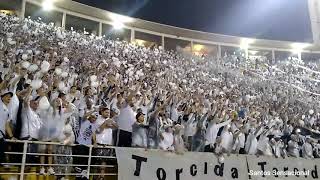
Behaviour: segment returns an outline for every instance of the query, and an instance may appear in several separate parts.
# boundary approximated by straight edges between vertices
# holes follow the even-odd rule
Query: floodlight
[[[311,46],[311,44],[305,43],[294,43],[291,45],[292,49],[291,52],[295,54],[297,54],[301,53],[303,49],[308,48],[306,47]]]
[[[54,5],[53,4],[53,0],[45,0],[44,2],[43,0],[42,6],[43,10],[47,11],[51,11],[53,9]]]
[[[254,43],[255,41],[255,39],[243,38],[241,41],[240,48],[244,50],[248,49],[250,44]]]
[[[124,28],[125,27],[123,23],[118,21],[116,21],[112,23],[113,28],[117,30],[120,30]]]
[[[253,50],[249,50],[249,54],[255,55],[259,53],[259,51]]]
[[[201,51],[204,47],[204,46],[200,44],[196,44],[193,46],[193,50],[196,51]]]
[[[114,22],[128,23],[133,22],[133,18],[126,16],[115,14],[114,15],[113,13],[109,15],[109,18]]]

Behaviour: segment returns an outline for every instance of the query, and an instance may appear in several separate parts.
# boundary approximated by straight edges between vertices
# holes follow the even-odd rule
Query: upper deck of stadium
[[[57,26],[67,29],[71,29],[83,31],[101,36],[105,35],[112,38],[117,38],[146,46],[162,46],[168,50],[176,50],[177,46],[181,47],[182,49],[199,55],[206,54],[212,55],[217,57],[221,57],[225,54],[233,54],[249,57],[263,56],[269,59],[285,59],[289,57],[295,57],[303,59],[320,59],[320,46],[317,39],[317,10],[318,2],[309,0],[309,7],[313,37],[313,42],[309,43],[271,40],[239,37],[198,31],[176,27],[125,16],[69,0],[57,0],[53,1],[53,7],[48,11],[44,11],[44,0],[4,0],[0,2],[0,9],[12,11],[21,17],[30,17],[33,19],[42,18],[40,20],[48,23],[52,22]]]

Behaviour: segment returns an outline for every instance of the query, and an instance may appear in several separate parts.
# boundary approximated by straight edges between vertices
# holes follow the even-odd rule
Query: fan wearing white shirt
[[[9,92],[8,92],[1,95],[0,108],[0,163],[3,163],[5,159],[4,160],[5,155],[4,152],[6,147],[4,141],[4,140],[6,137],[7,136],[12,139],[14,138],[13,135],[10,125],[9,111],[7,107],[8,106],[10,102],[12,97],[13,97],[13,93]]]
[[[192,112],[191,108],[187,110],[186,110],[184,115],[182,119],[183,119],[181,124],[185,127],[184,132],[184,140],[187,148],[190,152],[192,148],[192,143],[193,143],[192,139],[194,134],[195,134],[197,122],[196,123],[195,118],[196,114]]]
[[[64,144],[64,146],[57,146],[55,149],[55,154],[61,154],[68,155],[72,155],[72,147],[68,145],[70,145],[74,144],[75,140],[74,132],[73,132],[71,124],[70,125],[71,121],[70,118],[67,120],[66,120],[62,130],[60,137],[58,138],[60,142]],[[73,158],[70,156],[60,156],[62,157],[56,156],[54,160],[55,164],[72,164],[72,162]],[[58,174],[67,174],[71,172],[72,168],[73,167],[69,167],[65,166],[66,167],[55,167],[55,172]]]
[[[148,100],[148,98],[145,94],[142,100],[142,104],[141,102],[140,108],[142,112],[144,115],[144,123],[147,124],[148,124],[149,111],[150,112],[152,108],[152,101]]]
[[[301,149],[298,143],[299,140],[297,135],[291,135],[291,139],[288,143],[288,155],[292,157],[299,157],[300,155],[300,149]]]
[[[302,157],[308,159],[312,159],[314,158],[313,153],[312,141],[313,141],[310,136],[307,136],[306,139],[305,143],[302,146]]]
[[[271,147],[268,135],[269,135],[269,134],[272,130],[272,128],[264,127],[267,129],[263,131],[265,132],[262,132],[259,138],[257,148],[257,155],[271,156],[273,155],[272,151],[272,147]]]
[[[111,146],[113,145],[113,140],[112,129],[118,127],[116,123],[113,119],[110,118],[110,111],[108,107],[102,107],[101,109],[100,107],[100,112],[96,122],[98,127],[99,127],[96,133],[96,141],[97,145],[106,146],[104,145]]]
[[[218,123],[219,119],[225,119],[226,117],[226,116],[225,112],[222,111],[217,113],[213,116],[210,116],[208,119],[208,125],[205,136],[205,152],[213,152],[214,148],[214,144],[216,143],[217,134],[218,134],[220,128],[225,126],[229,124],[232,121],[230,120],[224,122]],[[223,118],[219,118],[215,117],[219,114],[220,114],[219,116]]]
[[[122,147],[131,147],[132,143],[132,126],[135,122],[135,113],[133,109],[134,107],[134,97],[138,89],[138,87],[135,91],[131,91],[125,101],[118,101],[117,105],[120,110],[119,116],[117,118],[117,123],[119,127],[118,129],[117,136],[117,146]]]
[[[184,141],[182,137],[183,133],[183,131],[184,127],[182,125],[176,124],[174,127],[174,149],[177,154],[183,154],[186,150]]]
[[[223,151],[226,153],[230,154],[232,150],[233,144],[233,135],[232,130],[230,124],[229,124],[225,126],[222,131],[221,136],[221,146],[223,147]]]
[[[4,137],[7,136],[10,138],[13,138],[13,134],[12,130],[10,126],[10,121],[11,121],[10,117],[10,113],[8,109],[8,105],[9,105],[11,100],[13,96],[13,94],[12,92],[8,92],[1,95],[0,108],[0,139],[2,138],[6,138]]]
[[[79,135],[76,140],[76,143],[80,145],[81,146],[75,146],[73,149],[73,154],[76,155],[84,155],[88,156],[89,154],[89,147],[86,145],[93,145],[93,142],[95,142],[96,136],[96,131],[98,127],[96,123],[97,115],[98,114],[92,113],[86,115],[85,120],[81,123],[81,127],[79,133]],[[88,158],[76,157],[78,158],[74,158],[74,164],[86,165],[88,162]],[[84,166],[79,168],[76,168],[77,171],[82,171],[82,173],[86,173],[87,171]]]
[[[77,106],[79,106],[79,101],[81,94],[80,96],[80,92],[76,86],[72,86],[70,89],[70,92],[67,94],[66,99],[68,102],[72,102],[73,103]]]
[[[165,131],[161,133],[160,138],[161,139],[159,145],[160,149],[162,150],[169,151],[173,151],[174,149],[174,140],[173,131],[171,126],[165,126]]]
[[[194,152],[202,152],[204,151],[205,143],[205,139],[206,123],[208,115],[208,114],[212,112],[209,112],[205,113],[205,114],[201,112],[202,108],[199,108],[197,114],[197,120],[196,131],[193,137],[192,142],[192,146],[191,150]]]
[[[249,132],[246,142],[245,147],[245,152],[250,155],[255,155],[257,152],[258,142],[257,138],[261,133],[263,127],[261,126],[260,125],[257,129],[253,128],[250,129]]]
[[[156,109],[152,114],[151,112],[149,123],[149,127],[147,137],[148,135],[148,148],[155,149],[159,149],[160,137],[161,132],[160,131],[161,117],[164,117],[165,113],[165,105],[166,105],[171,101],[172,97],[172,94],[165,102],[161,101],[157,101],[156,104]]]
[[[111,156],[112,152],[112,149],[109,149],[105,147],[114,145],[113,144],[113,130],[111,129],[117,128],[117,124],[114,120],[110,118],[110,111],[108,107],[101,107],[100,110],[99,115],[96,122],[98,127],[99,127],[96,132],[96,136],[95,143],[94,141],[95,146],[101,146],[105,148],[96,148],[94,150],[94,156],[100,156],[102,157]],[[107,159],[103,158],[99,158],[96,160],[98,165],[99,164],[106,165],[107,163]],[[100,174],[105,174],[106,169],[103,165],[100,169]],[[103,176],[99,177],[103,179]]]
[[[314,156],[316,158],[320,158],[320,147],[319,140],[317,141],[313,141],[312,146],[313,146]]]
[[[20,138],[23,140],[38,140],[39,138],[39,132],[42,125],[42,121],[40,117],[36,111],[39,105],[39,101],[40,97],[35,98],[30,100],[30,95],[32,90],[30,86],[29,88],[24,91],[26,92],[22,92],[21,91],[20,96],[25,95],[24,97],[24,101],[22,111],[22,128]]]
[[[276,158],[278,158],[282,156],[282,150],[284,146],[283,142],[282,141],[279,136],[276,136],[270,140],[271,148],[272,146],[273,153]]]
[[[11,120],[12,130],[15,131],[16,127],[17,120],[17,116],[19,107],[19,100],[17,94],[16,95],[17,89],[17,85],[20,80],[22,76],[15,74],[15,77],[11,80],[9,90],[13,93],[13,97],[11,99],[9,104],[8,105],[9,115]]]
[[[145,125],[145,121],[144,119],[145,115],[142,110],[136,115],[136,122],[133,124],[132,129],[133,129],[132,136],[132,147],[147,148],[148,144],[147,143],[148,139],[147,138],[147,130],[148,126]]]
[[[234,133],[234,143],[232,149],[233,153],[238,154],[241,152],[240,150],[244,149],[245,141],[244,127],[243,126],[241,127],[237,130]]]

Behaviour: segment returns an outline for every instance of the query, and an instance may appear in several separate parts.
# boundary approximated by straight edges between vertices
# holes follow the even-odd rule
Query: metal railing
[[[6,149],[5,156],[6,162],[1,164],[0,173],[0,178],[8,175],[15,176],[21,180],[25,180],[27,175],[43,175],[39,173],[40,167],[52,167],[54,170],[58,167],[69,168],[69,172],[55,173],[54,176],[84,176],[83,172],[75,172],[76,167],[81,169],[81,168],[86,170],[86,177],[91,177],[95,176],[104,177],[114,176],[115,178],[118,174],[117,169],[117,164],[115,151],[115,147],[111,146],[97,146],[89,145],[85,147],[89,149],[88,154],[74,154],[73,151],[79,149],[81,145],[74,144],[70,145],[65,145],[60,143],[50,142],[32,141],[10,140],[6,140]],[[69,152],[73,152],[71,154],[57,153],[53,153],[60,147],[69,148]],[[94,152],[99,149],[106,150],[110,152],[108,156],[96,155]],[[61,164],[56,162],[58,157],[63,158],[71,158],[70,162]],[[73,164],[73,160],[76,158],[87,159],[87,163],[84,162],[80,164]],[[52,158],[52,163],[40,163],[40,157],[45,159]],[[106,173],[99,173],[98,170],[103,168]],[[43,150],[38,150],[41,145]],[[101,161],[106,162],[102,165]],[[51,150],[47,150],[49,146]],[[51,151],[51,153],[47,152]],[[35,171],[31,169],[35,169]]]

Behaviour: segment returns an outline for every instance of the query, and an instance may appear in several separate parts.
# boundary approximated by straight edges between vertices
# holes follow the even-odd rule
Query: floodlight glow
[[[249,45],[250,44],[254,43],[256,40],[254,39],[244,38],[243,40],[242,38],[242,43],[245,43]]]
[[[109,14],[108,16],[112,21],[112,25],[114,29],[119,30],[123,29],[125,27],[125,23],[128,23],[133,22],[133,18],[126,16],[115,14],[111,13],[113,14]]]
[[[110,14],[109,16],[112,21],[115,22],[128,23],[133,22],[133,18],[126,16],[115,14]]]
[[[311,44],[303,43],[294,43],[290,46],[294,49],[298,49],[302,50],[310,46],[311,46]]]
[[[53,4],[53,0],[45,0],[44,2],[43,0],[42,7],[45,11],[51,11],[53,9],[54,5]]]
[[[291,52],[294,54],[298,54],[302,52],[303,50],[304,49],[308,47],[309,45],[310,47],[310,44],[304,43],[294,43],[291,45],[292,49]]]
[[[204,46],[199,44],[195,44],[193,47],[193,50],[196,51],[201,51],[204,47]]]
[[[250,44],[254,43],[255,41],[256,40],[252,39],[245,38],[241,40],[240,48],[244,50],[248,49]]]
[[[13,15],[14,13],[14,11],[10,10],[0,10],[0,13],[9,15]]]
[[[298,54],[302,52],[302,49],[291,49],[291,53],[294,54]]]
[[[249,45],[245,43],[241,43],[240,45],[240,49],[244,50],[248,49]]]
[[[145,46],[146,41],[139,39],[135,39],[135,44],[139,45],[140,46]]]
[[[114,29],[119,30],[123,29],[125,27],[123,23],[121,22],[113,22],[112,25]]]
[[[248,52],[253,55],[255,55],[259,53],[259,51],[251,50]]]

